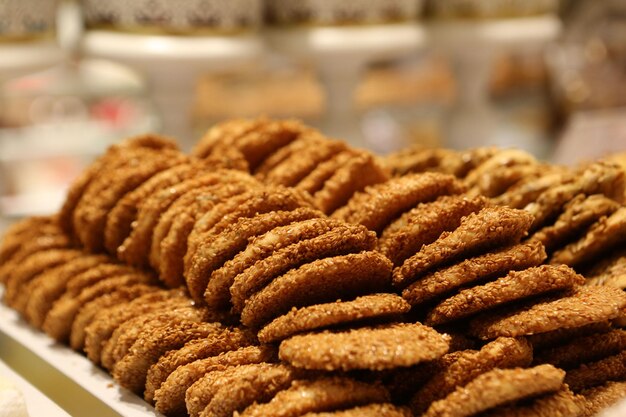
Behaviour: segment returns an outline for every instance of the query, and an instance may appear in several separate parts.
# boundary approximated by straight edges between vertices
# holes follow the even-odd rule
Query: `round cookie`
[[[168,150],[170,151],[178,149],[175,141],[161,136],[150,134],[130,138],[108,148],[105,154],[92,163],[72,184],[68,192],[64,203],[59,214],[59,222],[60,226],[68,236],[74,237],[74,227],[73,223],[74,213],[84,194],[91,184],[94,178],[96,178],[105,167],[109,168],[113,166],[127,164],[137,156],[137,149],[145,148],[155,150]]]
[[[274,211],[290,211],[302,207],[311,207],[310,198],[303,193],[280,186],[266,186],[228,199],[217,205],[211,210],[197,220],[192,231],[189,236],[187,253],[185,257],[185,277],[187,278],[193,265],[193,258],[199,245],[207,239],[220,233],[243,217],[251,218],[259,214]],[[192,296],[202,299],[202,293],[194,294],[192,291]]]
[[[180,291],[171,290],[171,291],[163,290],[149,293],[137,298],[132,301],[108,308],[106,308],[96,314],[91,322],[85,329],[85,352],[90,360],[96,365],[100,365],[102,349],[117,328],[127,321],[147,313],[159,310],[168,309],[174,309],[185,304],[191,304],[189,299],[183,295]]]
[[[550,365],[541,365],[536,367],[527,369],[518,368],[510,369],[494,369],[479,376],[464,386],[459,387],[443,399],[433,403],[423,415],[427,417],[432,417],[444,415],[450,417],[463,417],[475,415],[501,405],[518,400],[537,396],[557,391],[561,388],[565,374],[565,372]]]
[[[572,295],[564,297],[557,296],[542,302],[535,302],[525,307],[523,306],[513,309],[509,308],[496,312],[489,312],[488,316],[478,316],[470,322],[469,330],[472,335],[484,339],[489,339],[504,336],[516,337],[526,335],[548,332],[564,328],[575,328],[612,319],[619,316],[620,310],[626,306],[626,294],[618,289],[607,287],[580,287]]]
[[[552,264],[565,264],[575,267],[590,261],[609,251],[624,242],[626,234],[626,207],[622,207],[607,217],[601,219],[589,229],[587,233],[579,240],[553,253],[549,261]]]
[[[275,279],[267,286],[247,300],[241,314],[242,323],[251,327],[260,327],[272,319],[285,313],[293,307],[297,307],[335,300],[344,297],[356,296],[364,294],[384,291],[388,289],[390,283],[391,263],[387,258],[375,252],[363,252],[359,254],[353,254],[322,259],[306,264]]]
[[[594,195],[587,197],[583,194],[580,194],[565,205],[564,210],[553,225],[547,226],[541,229],[531,236],[530,240],[536,241],[540,241],[546,248],[550,252],[584,232],[587,228],[605,216],[609,215],[616,211],[620,206],[617,202],[602,195]]]
[[[53,304],[65,292],[67,284],[72,277],[79,275],[90,269],[106,262],[109,257],[98,255],[84,255],[73,259],[61,265],[49,270],[34,278],[29,285],[29,296],[24,310],[24,314],[28,322],[35,327],[40,328]]]
[[[365,187],[381,183],[389,179],[389,175],[380,164],[374,155],[364,151],[359,151],[335,171],[331,177],[326,180],[322,188],[313,195],[315,206],[325,213],[330,215],[339,208],[345,205],[356,192],[362,191]]]
[[[574,369],[568,370],[564,380],[574,392],[576,392],[599,385],[606,383],[608,381],[622,381],[626,379],[626,350],[624,350],[615,355],[607,357],[595,362],[585,363]]]
[[[376,244],[376,237],[374,233],[369,231],[364,226],[344,224],[335,226],[329,231],[321,235],[286,246],[276,251],[265,258],[258,261],[235,277],[233,284],[230,288],[231,299],[236,312],[241,312],[247,299],[267,285],[275,278],[297,268],[302,265],[323,258],[361,252],[374,249]]]
[[[253,404],[240,413],[240,417],[259,417],[263,416],[284,417],[297,417],[310,412],[317,412],[338,410],[371,403],[389,402],[389,394],[385,388],[379,385],[369,384],[344,377],[326,377],[313,380],[295,380],[288,389],[279,392],[271,401],[261,404]]]
[[[585,279],[570,268],[564,265],[557,266],[544,265],[530,268],[521,271],[512,271],[505,276],[489,283],[461,290],[458,294],[444,300],[429,311],[425,323],[430,326],[439,325],[463,318],[504,304],[553,291],[570,289],[583,284]]]
[[[300,241],[310,239],[326,232],[340,224],[336,221],[323,218],[320,213],[308,208],[300,208],[290,212],[274,212],[266,213],[250,218],[241,219],[215,238],[218,238],[224,234],[241,234],[239,227],[244,227],[250,223],[254,224],[264,221],[270,224],[283,217],[288,219],[299,212],[309,213],[319,213],[319,215],[312,218],[290,223],[273,228],[245,243],[244,249],[218,269],[213,269],[212,254],[215,249],[211,239],[196,253],[193,270],[194,285],[205,286],[204,297],[208,305],[222,308],[228,305],[230,301],[230,288],[237,276],[256,263],[280,249]],[[285,213],[280,216],[273,213]]]
[[[529,404],[524,403],[498,407],[489,411],[480,416],[487,417],[495,417],[499,416],[516,417],[547,417],[551,416],[568,417],[581,417],[583,409],[581,402],[581,398],[573,393],[565,386],[555,393],[542,396],[533,400]]]
[[[418,305],[440,297],[454,290],[475,282],[494,279],[511,271],[522,270],[539,265],[545,260],[547,256],[543,247],[540,242],[528,242],[507,247],[472,258],[467,259],[451,266],[440,269],[424,276],[403,290],[402,295],[411,305]]]
[[[262,403],[271,400],[275,394],[284,389],[288,388],[296,376],[296,372],[291,368],[278,364],[261,363],[255,364],[240,365],[223,370],[219,370],[208,373],[190,387],[186,394],[186,404],[190,417],[230,417],[254,403]],[[234,391],[238,395],[233,395]]]
[[[35,236],[29,237],[21,244],[19,248],[8,261],[0,265],[0,283],[5,284],[10,280],[17,266],[21,265],[31,256],[39,252],[55,249],[70,249],[71,243],[68,237],[60,233],[60,230],[56,226],[51,230],[47,230],[42,234],[36,234]]]
[[[425,412],[432,403],[445,397],[458,387],[463,386],[482,374],[496,368],[504,369],[518,367],[526,367],[531,364],[533,357],[532,347],[525,339],[499,338],[482,347],[479,351],[469,350],[461,351],[448,354],[435,363],[436,371],[413,395],[410,403],[411,409],[415,415],[420,415]]]
[[[486,200],[482,198],[469,199],[463,196],[443,196],[433,202],[420,204],[416,207],[405,213],[385,228],[380,237],[378,245],[378,250],[392,260],[395,266],[399,266],[407,259],[419,251],[423,245],[433,243],[442,233],[456,229],[461,223],[462,218],[483,208],[486,204]]]
[[[116,328],[101,349],[101,363],[104,368],[112,370],[117,363],[126,355],[137,340],[145,334],[151,334],[157,329],[172,327],[180,323],[199,322],[204,322],[208,313],[203,309],[197,308],[186,300],[178,300],[175,306],[170,306],[166,309],[158,309],[135,317],[124,322]]]
[[[175,287],[184,285],[185,281],[184,276],[184,257],[188,248],[188,239],[198,217],[209,210],[214,207],[217,201],[224,200],[236,195],[240,195],[248,189],[247,184],[229,184],[199,193],[189,206],[174,217],[170,227],[166,235],[159,244],[160,248],[160,253],[158,267],[159,277],[170,287]],[[166,213],[164,217],[170,214]]]
[[[572,180],[552,187],[548,188],[537,197],[536,201],[529,204],[524,208],[535,218],[530,230],[533,232],[546,225],[549,220],[558,216],[562,210],[565,204],[571,200],[577,195],[582,193],[588,195],[601,193],[613,198],[613,197],[622,198],[624,194],[624,171],[616,165],[605,162],[595,162],[576,174]]]
[[[60,342],[68,341],[70,336],[73,323],[76,316],[82,307],[86,304],[104,295],[115,291],[121,287],[126,286],[131,286],[137,284],[144,284],[138,291],[139,293],[153,291],[155,282],[154,277],[137,271],[138,272],[128,274],[116,275],[105,278],[83,289],[78,295],[74,296],[67,293],[56,301],[46,317],[42,329],[52,338]]]
[[[312,196],[324,188],[324,184],[334,175],[336,171],[349,162],[352,157],[356,155],[356,151],[352,149],[348,148],[334,155],[325,161],[321,162],[306,176],[299,181],[295,186],[296,189],[307,192]]]
[[[232,146],[236,139],[258,128],[268,121],[266,118],[259,118],[255,119],[234,119],[228,120],[218,123],[211,127],[201,139],[195,145],[191,153],[194,156],[200,158],[208,158],[213,152],[215,147],[219,144],[226,144]]]
[[[333,217],[352,223],[359,223],[380,234],[386,226],[403,213],[422,203],[432,201],[443,195],[456,194],[462,192],[463,188],[454,176],[437,173],[425,173],[423,174],[414,174],[392,179],[384,183],[367,187],[363,192],[355,194],[345,206],[333,213]]]
[[[267,167],[263,167],[265,172],[258,170],[256,175],[265,183],[270,184],[289,186],[295,186],[314,170],[318,165],[328,160],[336,154],[345,150],[347,145],[344,142],[331,140],[318,136],[312,136],[308,137],[303,137],[280,150],[290,152],[282,160],[270,168],[270,163]],[[276,155],[277,159],[282,156],[277,151]],[[265,161],[269,161],[275,156],[273,155]]]
[[[279,357],[284,361],[298,368],[332,371],[362,369],[379,370],[411,366],[421,362],[437,359],[448,351],[448,338],[429,327],[417,323],[415,324],[397,324],[374,327],[366,327],[346,331],[314,333],[294,336],[282,342],[279,349]]]
[[[71,326],[69,342],[70,347],[75,350],[83,350],[85,343],[86,329],[95,317],[97,313],[107,308],[117,305],[127,303],[146,294],[160,290],[159,287],[139,283],[120,287],[111,292],[95,298],[88,302],[84,303],[75,316]]]
[[[61,265],[78,257],[82,254],[79,251],[70,249],[51,249],[33,253],[21,263],[16,265],[5,284],[4,299],[6,304],[23,314],[30,294],[28,290],[30,282],[48,270]]]
[[[56,216],[35,216],[22,219],[10,225],[4,232],[3,238],[0,242],[0,265],[7,263],[19,250],[23,243],[29,241],[31,238],[42,234],[42,230],[48,229],[56,233],[60,230],[56,224]]]
[[[111,254],[116,255],[118,247],[122,245],[128,236],[131,234],[133,221],[136,221],[140,205],[146,198],[162,189],[170,188],[178,184],[197,172],[198,166],[191,163],[182,163],[158,173],[140,185],[134,190],[126,194],[116,203],[107,216],[105,229],[104,230],[105,248]]]
[[[152,151],[144,150],[125,166],[114,169],[110,167],[104,167],[108,175],[99,175],[92,181],[84,193],[74,212],[73,221],[73,228],[81,244],[90,252],[101,252],[104,248],[104,231],[108,214],[119,200],[156,174],[164,170],[188,161],[188,157],[177,151]]]
[[[613,355],[617,354],[626,349],[626,330],[620,329],[616,329],[608,332],[599,333],[584,337],[577,338],[565,344],[546,349],[535,353],[535,363],[549,363],[564,369],[568,369],[583,363],[594,361]]]
[[[303,415],[302,417],[411,417],[413,416],[410,411],[405,408],[401,408],[389,403],[380,403],[378,404],[374,404],[338,411],[331,412],[309,413]]]
[[[165,323],[161,326],[156,326],[149,332],[143,332],[129,349],[127,354],[115,364],[112,374],[116,381],[122,386],[138,394],[143,393],[149,368],[158,361],[160,357],[168,351],[180,348],[189,341],[208,337],[222,331],[224,327],[217,323],[200,323],[192,321],[183,320],[175,324]]]
[[[423,246],[421,250],[393,271],[393,284],[401,288],[408,286],[426,273],[436,268],[461,257],[486,251],[495,247],[518,242],[526,233],[532,221],[532,217],[525,211],[501,207],[487,207],[477,213],[473,213],[463,218],[459,227],[451,232],[442,234],[437,240],[430,244]]]
[[[167,415],[187,415],[185,400],[186,391],[197,381],[208,373],[229,368],[233,366],[274,361],[276,353],[272,346],[249,346],[192,362],[181,366],[174,370],[154,393],[155,408],[160,412]]]
[[[601,411],[607,408],[621,400],[626,396],[626,381],[618,382],[611,381],[602,385],[584,390],[580,393],[584,400],[583,404],[584,410],[584,416],[595,416]]]
[[[173,372],[180,367],[198,360],[219,355],[224,352],[236,350],[252,344],[254,340],[251,334],[235,328],[234,330],[226,329],[221,332],[211,335],[205,338],[193,340],[187,343],[181,348],[177,350],[172,350],[161,356],[157,362],[149,368],[147,375],[144,396],[145,400],[149,402],[153,402],[155,393],[169,376]]]
[[[260,330],[257,335],[261,343],[270,343],[280,341],[296,334],[324,328],[336,325],[363,321],[365,320],[398,315],[406,313],[410,310],[410,305],[400,297],[394,294],[382,293],[358,297],[351,301],[338,301],[331,303],[313,305],[298,309],[294,308],[286,314],[275,319]]]

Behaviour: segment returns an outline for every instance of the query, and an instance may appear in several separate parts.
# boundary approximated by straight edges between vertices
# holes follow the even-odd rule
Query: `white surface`
[[[269,29],[265,33],[269,46],[282,54],[313,63],[321,76],[327,93],[327,106],[325,118],[319,126],[326,134],[346,140],[354,146],[365,148],[366,144],[360,130],[359,116],[354,106],[354,94],[362,75],[368,64],[378,60],[402,58],[416,53],[427,42],[425,30],[419,23],[403,24],[329,27],[289,27]]]
[[[553,15],[535,17],[485,20],[446,20],[434,21],[428,24],[427,28],[429,35],[429,39],[434,47],[460,47],[470,44],[488,44],[492,46],[508,47],[520,44],[525,46],[531,43],[542,43],[556,38],[561,30],[561,22],[557,16]]]
[[[196,36],[192,37],[176,36],[132,34],[111,31],[95,30],[86,32],[82,41],[82,48],[86,53],[98,56],[102,56],[123,61],[140,61],[144,62],[157,60],[181,62],[187,61],[209,66],[228,66],[262,53],[262,40],[258,36],[251,34],[236,36]]]
[[[396,57],[400,54],[413,53],[426,43],[426,34],[423,27],[418,24],[392,24],[388,25],[354,26],[330,27],[300,27],[268,29],[265,33],[271,46],[281,52],[296,56],[307,57],[314,59],[338,58],[343,59],[357,57],[370,60]]]
[[[81,45],[82,51],[88,56],[109,59],[125,64],[140,72],[147,78],[152,97],[159,111],[163,121],[163,132],[180,140],[184,149],[190,148],[197,138],[192,136],[190,121],[195,89],[198,77],[212,71],[230,70],[253,63],[262,57],[264,46],[262,39],[254,34],[248,34],[229,36],[199,36],[195,37],[131,34],[101,30],[86,32]]]
[[[23,42],[15,43],[0,43],[0,79],[7,79],[33,71],[40,70],[52,66],[61,62],[64,56],[62,51],[54,40],[46,40],[44,41]]]
[[[118,386],[107,373],[96,367],[85,357],[64,346],[55,343],[46,335],[32,328],[18,317],[17,313],[0,303],[0,332],[19,344],[21,348],[30,351],[57,370],[63,375],[75,382],[86,391],[85,396],[91,395],[121,416],[128,417],[164,416],[157,412],[142,399],[129,391]],[[43,413],[32,416],[52,416],[52,414]],[[83,415],[93,415],[89,411]],[[9,363],[7,358],[0,357]]]
[[[28,414],[32,417],[44,416],[49,417],[71,417],[67,413],[14,371],[10,368],[0,359],[0,376],[6,379],[18,389],[26,400],[26,405],[28,410]],[[1,416],[3,411],[0,411]]]

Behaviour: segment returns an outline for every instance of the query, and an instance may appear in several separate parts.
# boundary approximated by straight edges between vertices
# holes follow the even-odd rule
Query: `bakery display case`
[[[157,417],[303,417],[559,415],[563,417],[616,417],[626,408],[626,165],[620,69],[623,60],[621,4],[547,0],[341,0],[48,1],[40,8],[0,4],[0,417],[52,416]],[[58,11],[58,20],[37,16]]]

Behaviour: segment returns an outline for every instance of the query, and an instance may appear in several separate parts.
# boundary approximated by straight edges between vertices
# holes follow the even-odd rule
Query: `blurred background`
[[[186,150],[212,125],[225,118],[266,116],[299,118],[333,136],[384,154],[413,144],[462,148],[490,145],[524,148],[542,159],[573,165],[626,147],[626,0],[122,0],[108,1],[4,0],[0,2],[0,214],[5,218],[56,211],[70,182],[85,165],[110,144],[135,134],[154,130],[176,138]]]

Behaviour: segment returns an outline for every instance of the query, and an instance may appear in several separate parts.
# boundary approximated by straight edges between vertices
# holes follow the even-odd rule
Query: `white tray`
[[[55,342],[43,333],[33,328],[20,318],[18,313],[0,303],[0,358],[15,371],[73,416],[128,417],[164,416],[157,412],[142,399],[133,393],[118,386],[108,374],[94,365],[85,357],[65,346]],[[0,298],[3,293],[0,288]]]

